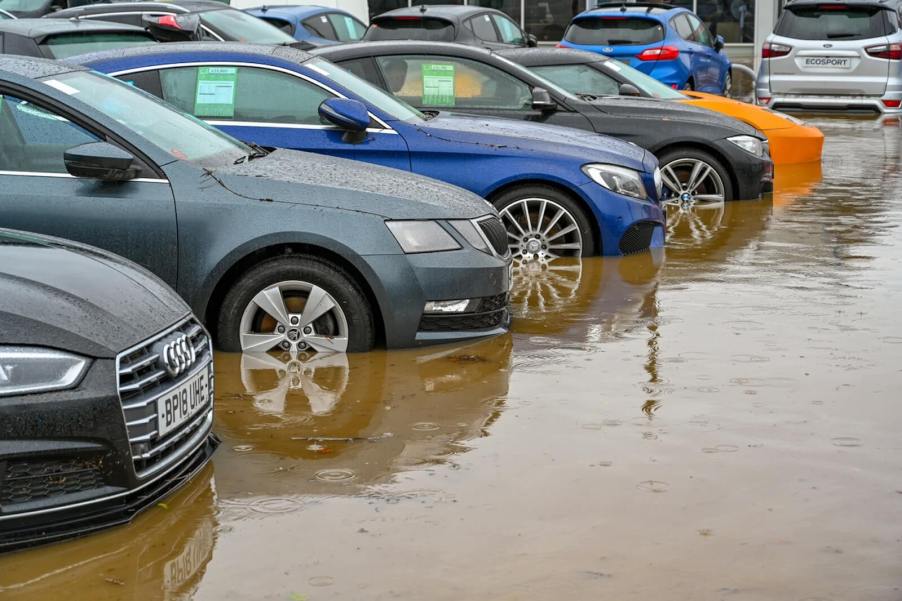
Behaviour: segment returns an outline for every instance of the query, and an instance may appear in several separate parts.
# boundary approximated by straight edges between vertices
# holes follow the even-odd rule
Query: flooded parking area
[[[0,597],[4,601],[62,599],[123,600],[503,600],[528,599],[898,601],[902,598],[902,319],[902,183],[899,127],[874,121],[815,118],[826,135],[823,166],[780,171],[774,197],[695,212],[670,211],[667,253],[522,266],[515,270],[513,334],[474,344],[362,355],[263,356],[217,355],[217,432],[224,441],[210,466],[177,494],[123,527],[79,540],[0,557]]]

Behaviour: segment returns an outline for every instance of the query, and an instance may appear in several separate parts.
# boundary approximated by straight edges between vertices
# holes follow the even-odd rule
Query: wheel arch
[[[692,140],[694,141],[674,141],[650,150],[657,158],[669,151],[681,148],[689,148],[705,152],[710,154],[722,164],[726,170],[730,181],[734,196],[738,193],[739,187],[739,182],[730,162],[727,157],[716,148],[707,144]]]

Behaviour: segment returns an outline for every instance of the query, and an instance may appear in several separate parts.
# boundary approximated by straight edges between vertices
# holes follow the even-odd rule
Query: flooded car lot
[[[650,254],[524,266],[515,269],[513,334],[465,346],[301,358],[219,354],[216,358],[216,431],[224,441],[210,467],[178,493],[125,527],[75,541],[0,557],[0,596],[4,600],[71,598],[111,599],[270,599],[291,601],[345,599],[503,599],[882,600],[902,599],[902,443],[899,438],[902,335],[896,299],[902,294],[902,184],[899,128],[873,120],[813,119],[826,135],[822,173],[813,168],[778,174],[774,197],[683,214],[671,208],[666,256]]]

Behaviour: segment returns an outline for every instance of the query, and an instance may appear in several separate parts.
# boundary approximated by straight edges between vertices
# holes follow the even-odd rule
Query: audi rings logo
[[[186,335],[179,335],[177,337],[163,341],[159,349],[159,361],[162,367],[173,377],[179,376],[190,368],[196,359],[196,352]]]

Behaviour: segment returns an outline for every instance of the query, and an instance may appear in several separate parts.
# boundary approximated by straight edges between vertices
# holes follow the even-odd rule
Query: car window
[[[366,29],[364,24],[351,16],[338,13],[329,13],[328,18],[335,31],[338,41],[345,42],[361,41]]]
[[[303,26],[315,36],[332,40],[336,40],[335,32],[329,20],[325,14],[321,14],[302,21]]]
[[[536,73],[570,92],[578,94],[589,94],[599,96],[605,96],[618,95],[620,84],[616,79],[586,64],[575,64],[534,67],[530,69]]]
[[[451,42],[454,38],[454,28],[450,22],[442,19],[413,17],[411,18],[385,18],[374,20],[366,32],[365,39],[369,41],[402,40],[415,40]]]
[[[477,38],[484,41],[491,42],[498,42],[499,38],[490,16],[487,14],[483,14],[470,18],[467,22],[467,24]]]
[[[270,17],[262,16],[257,18],[259,18],[289,35],[293,35],[295,30],[294,25],[290,21],[276,17]]]
[[[32,11],[40,9],[44,4],[43,0],[0,0],[0,9],[7,11]]]
[[[685,40],[691,40],[692,38],[693,30],[685,14],[680,14],[673,18],[671,22],[678,35]]]
[[[321,58],[315,58],[304,63],[304,66],[328,78],[336,84],[344,88],[351,94],[382,111],[390,119],[405,121],[417,121],[425,119],[423,114],[405,102],[389,94],[369,81],[356,76],[341,67]]]
[[[693,14],[685,14],[693,31],[692,39],[698,43],[709,46],[713,46],[713,37],[705,24],[697,17]]]
[[[52,35],[45,39],[42,45],[47,49],[53,58],[61,59],[85,53],[141,46],[153,45],[157,43],[153,37],[143,32],[103,32],[97,33],[81,32]]]
[[[521,45],[526,44],[522,30],[510,19],[504,15],[492,14],[492,18],[499,31],[502,42],[510,44]]]
[[[99,141],[99,138],[62,116],[14,96],[0,95],[0,170],[7,171],[56,173],[66,173],[63,156],[66,149],[83,144]]]
[[[638,18],[608,17],[593,17],[580,19],[573,21],[564,34],[564,40],[581,45],[604,45],[608,46],[623,45],[643,45],[663,41],[664,37],[664,27],[658,22],[650,19]]]
[[[202,22],[215,30],[221,32],[233,40],[243,42],[261,44],[290,44],[295,42],[294,38],[277,28],[247,13],[236,9],[224,8],[225,9],[210,10],[199,13]]]
[[[819,5],[812,6],[786,7],[775,29],[775,35],[797,39],[810,40],[851,40],[866,39],[884,36],[891,31],[885,15],[889,12],[873,6]]]
[[[613,60],[608,60],[600,65],[606,70],[615,72],[625,80],[637,87],[642,91],[654,98],[670,100],[686,100],[686,96],[654,78],[634,68],[619,61]]]
[[[375,57],[390,90],[397,96],[415,106],[430,107],[496,109],[522,110],[532,105],[532,92],[527,84],[491,66],[469,60],[449,57],[404,55],[400,56]]]
[[[311,125],[320,125],[328,123],[320,118],[318,110],[321,103],[334,95],[300,78],[270,70],[250,67],[212,66],[166,68],[160,71],[160,77],[163,99],[177,107],[200,118],[227,121],[243,121]]]

